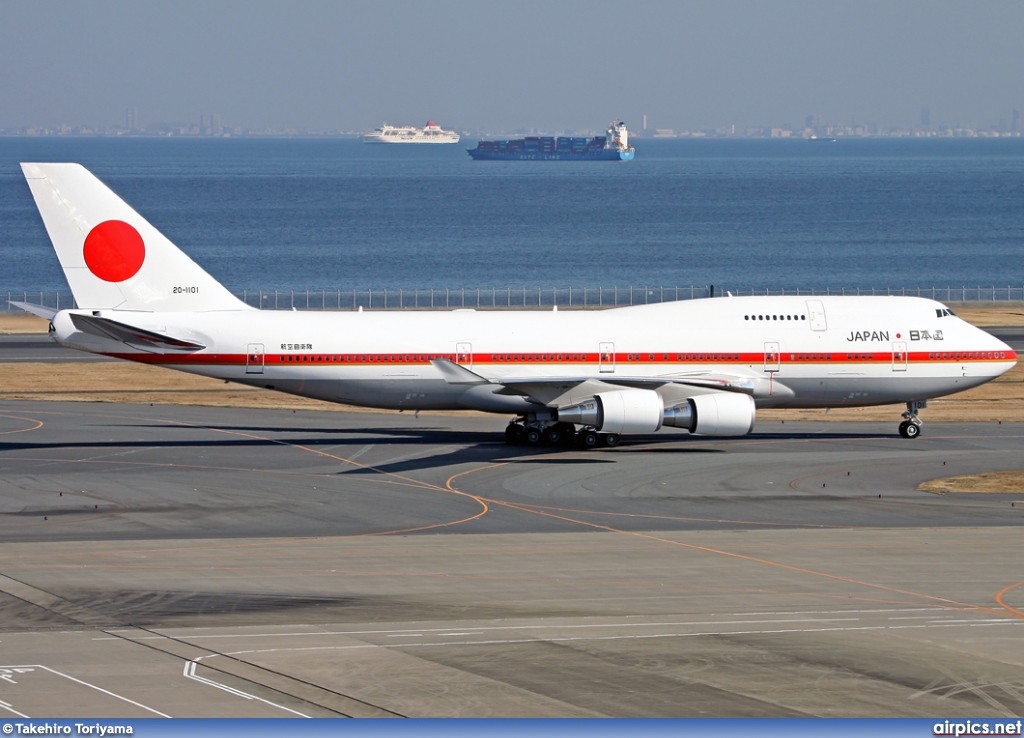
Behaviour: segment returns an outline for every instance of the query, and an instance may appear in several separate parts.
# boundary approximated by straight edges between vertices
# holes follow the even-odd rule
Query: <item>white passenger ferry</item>
[[[364,143],[441,143],[454,144],[459,142],[460,136],[457,132],[443,129],[433,121],[429,121],[424,128],[417,128],[409,126],[392,126],[385,124],[371,132],[363,135]]]

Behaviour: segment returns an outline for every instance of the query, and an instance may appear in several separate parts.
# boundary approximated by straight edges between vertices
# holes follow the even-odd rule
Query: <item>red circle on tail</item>
[[[100,279],[110,282],[121,282],[135,276],[145,260],[145,245],[139,232],[130,224],[116,220],[109,220],[96,225],[86,237],[83,249],[86,264],[91,272]]]

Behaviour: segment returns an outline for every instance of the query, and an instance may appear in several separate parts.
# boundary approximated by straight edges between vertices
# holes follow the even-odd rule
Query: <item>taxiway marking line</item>
[[[40,669],[69,680],[76,683],[98,691],[112,697],[126,702],[163,718],[170,718],[171,716],[158,711],[143,704],[98,686],[63,673],[44,665],[35,664],[30,665],[0,666],[3,669]]]

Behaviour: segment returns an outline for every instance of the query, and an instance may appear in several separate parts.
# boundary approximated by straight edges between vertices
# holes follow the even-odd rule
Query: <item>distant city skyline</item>
[[[137,3],[127,0],[0,2],[0,131],[56,130],[186,130],[243,132],[357,132],[388,123],[423,125],[429,118],[465,132],[599,131],[616,116],[639,132],[646,114],[649,128],[683,132],[745,132],[754,129],[804,131],[808,117],[834,129],[1020,131],[1019,110],[1024,108],[1024,46],[1018,38],[1024,25],[1024,2],[993,0],[982,5],[948,0],[772,1],[653,0],[625,5],[609,0],[523,0],[513,5],[465,0],[363,2],[238,0]]]
[[[647,138],[725,137],[793,138],[846,137],[948,137],[1021,136],[1020,110],[1015,109],[990,125],[972,127],[942,122],[932,125],[929,108],[921,110],[921,122],[915,126],[888,126],[873,122],[844,125],[826,121],[815,115],[805,115],[803,125],[767,125],[738,127],[734,124],[704,129],[673,128],[653,125],[646,115],[641,116],[639,126],[629,126],[631,135]],[[124,110],[124,124],[96,127],[70,124],[27,126],[0,130],[0,136],[120,136],[128,135],[189,137],[272,136],[302,135],[307,136],[358,136],[375,126],[359,129],[319,129],[300,127],[279,129],[226,124],[219,113],[200,114],[195,123],[175,123],[161,122],[143,125],[137,107]],[[596,127],[558,129],[541,126],[524,127],[512,130],[502,129],[472,130],[448,125],[467,136],[548,135],[596,135],[604,130]],[[382,121],[400,125],[422,125],[413,121]]]

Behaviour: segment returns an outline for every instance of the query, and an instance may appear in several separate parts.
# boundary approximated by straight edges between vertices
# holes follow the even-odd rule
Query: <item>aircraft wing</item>
[[[607,384],[643,388],[651,388],[668,384],[684,385],[753,395],[754,391],[754,383],[752,378],[736,374],[713,372],[705,373],[690,373],[679,375],[668,375],[654,378],[650,377],[627,377],[601,378],[601,381]]]
[[[122,342],[130,346],[152,351],[196,351],[206,348],[203,344],[140,328],[102,317],[72,313],[70,317],[76,328],[85,333]]]
[[[433,366],[440,371],[447,384],[475,385],[490,384],[496,383],[468,369],[447,359],[437,358],[429,361]]]
[[[489,384],[501,387],[496,391],[500,394],[523,396],[535,402],[547,405],[564,394],[585,384],[591,384],[594,392],[616,387],[648,389],[657,389],[666,385],[678,385],[753,395],[755,387],[753,378],[741,375],[716,372],[699,372],[656,377],[626,376],[532,377],[489,379],[447,359],[435,359],[430,362],[438,369],[449,384],[478,385]]]

